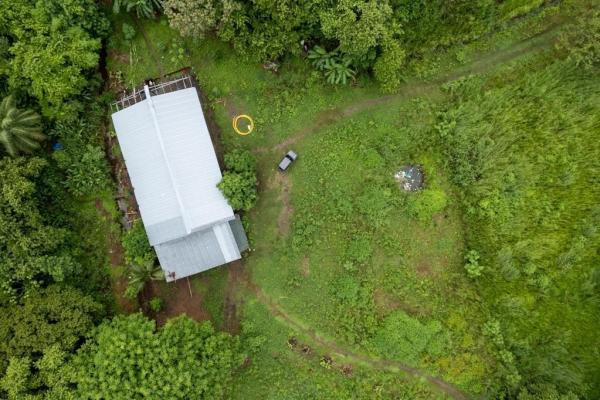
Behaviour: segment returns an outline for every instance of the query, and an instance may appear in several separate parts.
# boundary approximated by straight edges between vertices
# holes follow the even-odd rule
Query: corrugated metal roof
[[[156,96],[148,96],[148,99],[113,114],[113,122],[145,225],[153,244],[185,235],[224,220],[233,219],[233,211],[217,187],[222,177],[195,88],[190,88]]]
[[[162,266],[168,276],[172,271],[178,279],[240,258],[240,252],[228,221],[235,218],[231,208],[217,186],[222,176],[206,124],[199,99],[195,87],[152,96],[145,86],[146,99],[114,113],[112,118],[150,243],[155,247]]]
[[[188,276],[226,263],[226,260],[222,252],[215,234],[211,227],[202,231],[196,232],[179,239],[156,245],[155,249],[161,265],[165,273],[167,281],[171,281],[179,278]]]

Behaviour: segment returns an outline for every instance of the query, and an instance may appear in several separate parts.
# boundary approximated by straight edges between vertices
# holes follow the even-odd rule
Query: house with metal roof
[[[172,81],[143,87],[113,104],[112,119],[150,244],[154,247],[167,281],[183,278],[241,258],[241,253],[249,246],[239,219],[216,185],[223,179],[206,123],[197,91],[190,76],[185,76]]]

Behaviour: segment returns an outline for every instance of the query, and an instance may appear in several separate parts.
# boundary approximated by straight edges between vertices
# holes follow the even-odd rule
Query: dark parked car
[[[295,152],[290,150],[283,158],[279,164],[278,169],[283,172],[287,170],[292,163],[298,158],[298,156]]]

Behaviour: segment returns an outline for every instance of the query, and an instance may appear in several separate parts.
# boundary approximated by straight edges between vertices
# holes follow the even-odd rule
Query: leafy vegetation
[[[134,263],[129,265],[127,270],[128,280],[128,286],[125,293],[126,297],[134,298],[141,292],[146,284],[150,281],[158,281],[166,279],[164,273],[160,266],[155,264],[154,259],[143,263]]]
[[[13,96],[9,96],[0,101],[0,140],[5,150],[9,155],[14,156],[22,152],[29,152],[40,147],[38,142],[45,138],[41,131],[40,117],[34,112],[30,110],[20,110],[16,108],[15,100]]]
[[[225,164],[226,170],[223,175],[222,181],[217,185],[233,209],[247,211],[253,207],[257,199],[257,195],[256,191],[257,181],[255,169],[255,160],[249,152],[237,149],[225,155]]]
[[[160,10],[162,6],[161,0],[114,0],[113,3],[113,12],[117,14],[122,11],[127,12],[134,12],[140,18],[152,18],[158,10]]]
[[[598,7],[585,0],[557,3],[537,0],[493,1],[348,0],[332,1],[164,1],[164,18],[158,1],[119,1],[110,6],[88,0],[29,2],[0,0],[0,97],[11,99],[11,108],[32,118],[32,132],[45,134],[47,147],[30,141],[12,154],[7,146],[0,167],[0,399],[151,398],[375,398],[442,399],[462,391],[467,396],[495,399],[592,399],[600,397],[598,354],[599,248],[598,115]],[[127,275],[131,278],[128,294],[138,294],[148,279],[163,278],[140,220],[121,236],[116,205],[114,187],[104,153],[119,158],[118,147],[108,149],[107,104],[125,87],[191,65],[221,133],[226,168],[220,188],[234,208],[243,211],[253,250],[239,267],[215,269],[190,280],[183,297],[178,283],[161,292],[147,286],[148,314],[114,315],[131,309],[121,305]],[[423,165],[426,186],[419,192],[403,192],[393,176],[405,164]],[[231,114],[251,114],[257,125],[251,135],[242,137],[231,131]],[[276,174],[277,159],[290,147],[302,155],[287,175]],[[184,316],[168,320],[190,303],[204,307],[194,318],[210,318],[222,332]],[[99,54],[106,55],[107,74],[97,74]],[[117,308],[108,285],[108,264],[113,278]]]
[[[200,324],[183,315],[170,321],[156,332],[154,322],[145,318],[139,313],[127,317],[117,316],[112,321],[101,324],[79,352],[74,360],[75,372],[74,380],[78,383],[78,398],[106,398],[123,399],[153,397],[169,399],[202,398],[221,398],[229,393],[232,371],[244,360],[240,352],[238,339],[224,333],[216,333],[209,322]]]

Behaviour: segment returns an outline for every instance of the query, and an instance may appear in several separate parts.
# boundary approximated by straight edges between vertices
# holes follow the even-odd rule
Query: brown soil
[[[130,56],[128,53],[124,52],[120,52],[114,49],[108,50],[108,54],[109,58],[113,59],[118,62],[125,64],[129,64],[130,62]]]
[[[162,326],[170,319],[178,316],[184,314],[197,321],[205,321],[210,319],[210,315],[203,305],[202,297],[194,288],[187,279],[180,279],[173,282],[153,281],[147,284],[140,296],[143,310],[147,315],[154,318],[158,326]],[[149,309],[148,302],[155,297],[161,298],[164,302],[163,310],[158,313],[155,313]]]
[[[231,97],[229,97],[221,100],[226,110],[229,117],[233,119],[236,115],[244,114],[237,105],[236,105]]]
[[[136,303],[132,300],[125,298],[124,293],[127,287],[127,279],[125,276],[121,276],[112,280],[112,288],[115,300],[118,306],[120,311],[128,314],[136,311]],[[113,229],[108,229],[109,234],[108,241],[108,252],[110,256],[110,268],[120,267],[124,265],[124,251],[118,236],[114,234]],[[101,215],[107,225],[112,225],[112,215],[105,209],[101,199],[95,199],[95,207]]]
[[[224,329],[231,334],[239,334],[241,327],[241,319],[238,311],[240,307],[240,298],[239,294],[243,277],[245,273],[244,269],[244,265],[241,260],[237,260],[226,266],[228,273],[227,283],[224,302],[224,310],[225,322]]]
[[[427,316],[431,314],[431,311],[425,308],[413,305],[399,299],[379,288],[374,290],[374,300],[379,316],[386,316],[390,311],[401,310],[412,316]]]
[[[416,271],[420,276],[425,277],[429,277],[433,276],[437,274],[434,270],[428,259],[423,259],[418,262],[416,267]]]
[[[279,215],[278,220],[278,230],[280,235],[285,236],[289,234],[291,222],[291,216],[293,212],[293,207],[291,206],[290,195],[291,188],[292,184],[291,181],[287,175],[283,173],[277,173],[280,177],[281,187],[280,199],[282,203],[282,208]]]
[[[309,276],[310,274],[310,261],[308,257],[309,256],[305,256],[302,261],[301,266],[301,272],[302,274],[305,278]]]

